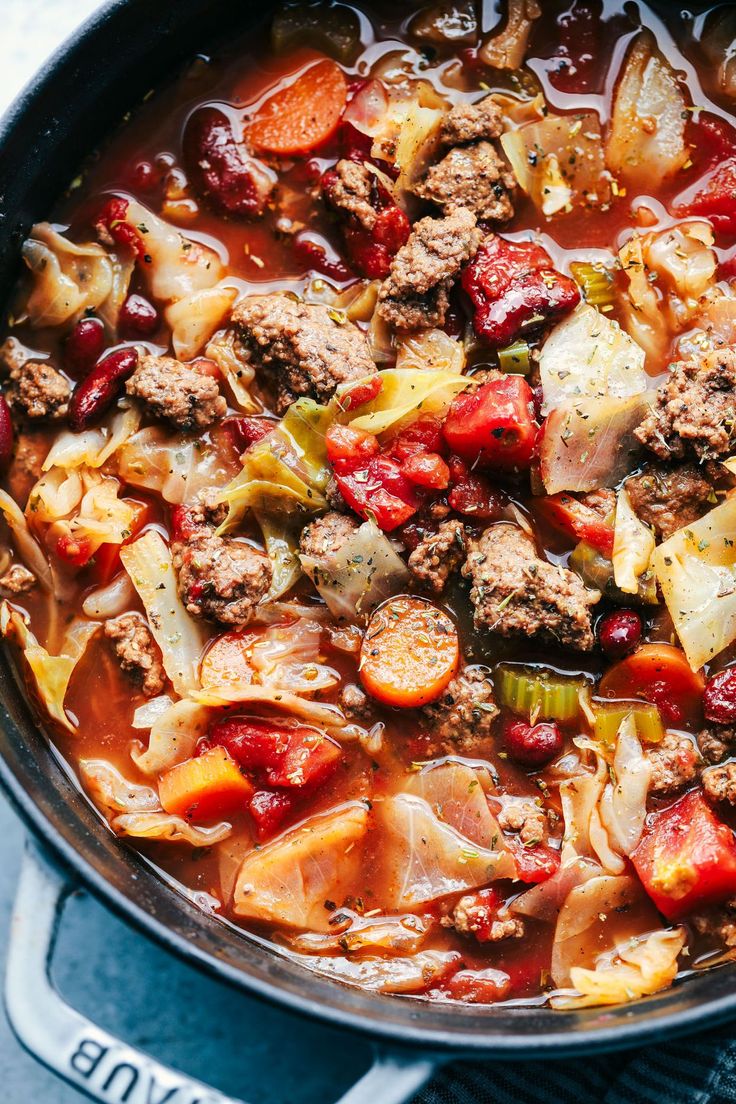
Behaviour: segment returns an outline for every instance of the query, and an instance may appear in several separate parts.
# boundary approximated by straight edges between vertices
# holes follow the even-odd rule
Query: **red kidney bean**
[[[99,318],[82,318],[76,324],[66,340],[64,347],[64,357],[65,365],[73,375],[85,375],[94,367],[102,353],[105,345],[105,333],[103,324]]]
[[[128,296],[121,308],[118,323],[121,334],[128,336],[149,336],[157,331],[160,321],[159,312],[151,302],[141,295],[135,293]]]
[[[0,394],[0,467],[4,468],[8,465],[12,457],[14,442],[14,430],[11,411],[4,395]]]
[[[261,162],[249,157],[235,137],[229,119],[220,109],[211,106],[197,108],[187,121],[183,138],[183,156],[189,178],[199,194],[208,198],[213,205],[226,214],[252,216],[261,215],[276,181],[276,175]]]
[[[641,640],[643,632],[643,626],[641,617],[635,610],[623,609],[611,613],[603,617],[598,625],[598,635],[601,648],[608,657],[614,659],[622,658],[636,647]]]
[[[76,432],[85,429],[100,419],[122,392],[122,385],[134,372],[138,363],[138,351],[133,347],[126,347],[110,353],[97,363],[91,372],[75,389],[69,402],[68,421],[71,428]]]
[[[736,667],[730,667],[718,673],[707,682],[703,695],[703,709],[705,717],[708,721],[723,724],[733,724],[736,720]]]
[[[507,718],[503,727],[503,739],[509,756],[524,767],[540,768],[557,756],[562,750],[564,742],[560,728],[553,722],[542,722],[532,726],[528,722],[515,718]]]
[[[134,190],[146,192],[151,191],[157,183],[158,175],[153,165],[149,161],[143,160],[135,164],[130,174],[130,182]]]

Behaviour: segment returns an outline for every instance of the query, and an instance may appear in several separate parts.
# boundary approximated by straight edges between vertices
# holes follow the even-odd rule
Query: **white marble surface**
[[[100,6],[99,0],[0,0],[0,39],[2,43],[2,65],[0,69],[0,114],[4,111],[17,92],[43,64],[45,60],[62,41],[93,11]]]

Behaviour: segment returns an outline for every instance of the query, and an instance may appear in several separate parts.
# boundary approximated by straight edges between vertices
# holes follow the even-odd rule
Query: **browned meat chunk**
[[[13,497],[18,501],[26,502],[32,488],[42,474],[42,466],[50,447],[47,433],[44,429],[28,426],[18,434],[15,449],[14,460],[7,474],[8,488]]]
[[[449,578],[460,566],[465,558],[466,546],[466,527],[461,520],[451,519],[441,523],[437,532],[426,535],[408,557],[408,567],[416,579],[428,589],[437,594],[442,592]]]
[[[142,356],[136,370],[126,384],[126,390],[129,395],[142,401],[146,411],[152,417],[166,421],[175,428],[185,432],[204,429],[226,414],[227,408],[226,400],[220,393],[216,379],[199,373],[171,357]]]
[[[272,572],[269,558],[262,552],[246,542],[236,538],[222,537],[205,530],[200,530],[188,540],[175,542],[172,546],[174,564],[178,574],[179,591],[189,614],[229,626],[242,627],[248,622],[256,606],[268,591],[271,584]]]
[[[10,386],[6,392],[6,399],[13,409],[28,418],[35,420],[58,420],[66,415],[71,389],[67,379],[49,363],[29,360],[10,370]]]
[[[368,719],[373,714],[373,705],[367,694],[357,684],[351,683],[343,688],[340,694],[339,703],[346,716],[353,720],[360,721]]]
[[[632,508],[641,520],[653,528],[658,538],[665,540],[678,530],[700,518],[714,503],[714,488],[702,470],[692,463],[673,468],[653,464],[641,474],[626,480],[626,489]]]
[[[697,776],[700,763],[700,759],[697,749],[690,738],[667,732],[661,742],[646,749],[645,755],[652,767],[649,793],[661,795],[672,794],[694,780]]]
[[[298,396],[310,396],[320,401],[329,400],[341,383],[361,378],[376,371],[365,335],[359,328],[322,304],[309,304],[298,302],[283,295],[274,294],[247,298],[236,306],[231,317],[244,342],[262,366],[274,368],[276,375],[278,409],[283,413]]]
[[[332,511],[313,521],[303,529],[300,539],[300,550],[303,555],[319,560],[323,560],[338,551],[357,529],[360,523],[357,519],[349,515]]]
[[[496,705],[489,671],[486,667],[473,665],[467,667],[450,682],[443,694],[437,701],[422,707],[421,716],[426,725],[431,742],[431,748],[436,752],[443,751],[447,754],[472,751],[491,736],[494,721],[499,711]]]
[[[710,763],[718,763],[724,758],[732,748],[736,747],[736,727],[714,725],[704,728],[698,735],[697,742],[702,758]]]
[[[532,847],[547,840],[548,832],[548,825],[546,813],[542,807],[530,801],[516,802],[505,805],[498,818],[499,825],[505,831],[518,833],[521,842],[527,847]]]
[[[594,645],[590,608],[600,600],[600,594],[585,587],[578,576],[566,568],[549,563],[538,556],[533,539],[520,526],[504,523],[491,526],[479,538],[469,542],[469,553],[462,572],[471,582],[470,598],[475,608],[474,621],[476,629],[496,632],[503,636],[535,637],[582,651],[590,651]]]
[[[689,919],[698,933],[712,940],[720,947],[736,948],[736,898],[732,898],[721,905],[713,907],[701,913],[692,915]]]
[[[736,805],[736,762],[731,761],[722,764],[706,768],[703,772],[701,780],[705,794],[712,802],[721,802],[726,801],[732,805]]]
[[[673,363],[667,380],[658,388],[651,411],[634,433],[641,442],[662,460],[681,459],[692,457],[702,460],[724,457],[732,451],[736,420],[736,349],[730,347],[706,353],[701,358]]]
[[[376,182],[376,176],[368,170],[365,165],[351,160],[343,159],[338,162],[333,170],[335,178],[325,194],[330,206],[336,210],[344,213],[365,229],[370,231],[376,223],[376,210],[371,201]]]
[[[498,910],[487,902],[481,894],[471,894],[461,897],[451,915],[451,925],[457,931],[464,934],[474,934],[481,942],[498,942],[511,938],[521,938],[524,934],[524,925],[522,919],[511,917],[506,909]]]
[[[511,197],[515,184],[515,178],[504,161],[489,142],[483,141],[470,146],[453,148],[438,164],[431,167],[423,181],[413,189],[418,196],[439,206],[446,216],[462,208],[472,211],[478,220],[500,222],[508,221],[514,213]]]
[[[461,208],[442,219],[424,218],[415,223],[408,241],[393,258],[390,273],[379,290],[378,313],[389,323],[401,331],[443,326],[449,302],[448,295],[449,288],[460,272],[463,265],[475,255],[482,239],[482,234],[471,211]]]
[[[33,573],[21,564],[14,564],[0,578],[0,589],[11,594],[20,594],[28,592],[36,584],[36,579]]]
[[[504,127],[502,112],[489,96],[477,103],[462,103],[455,106],[449,111],[443,122],[441,136],[444,143],[451,146],[463,145],[482,140],[497,138],[503,133]]]
[[[127,613],[107,621],[104,628],[105,636],[111,642],[122,670],[130,675],[146,696],[151,697],[161,693],[165,687],[166,679],[159,650],[148,626],[142,617],[136,613]]]

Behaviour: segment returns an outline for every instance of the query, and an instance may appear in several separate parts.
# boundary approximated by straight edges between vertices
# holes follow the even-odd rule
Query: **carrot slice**
[[[242,773],[234,760],[224,747],[217,746],[208,750],[197,758],[190,759],[170,769],[162,775],[159,784],[159,797],[165,811],[191,820],[208,819],[245,808],[254,792],[254,787]]]
[[[644,644],[629,656],[612,666],[601,680],[599,691],[601,697],[623,699],[636,698],[650,702],[658,707],[665,723],[671,725],[679,725],[686,721],[699,722],[702,709],[702,696],[705,684],[702,674],[691,669],[681,648],[665,643]]]
[[[252,682],[253,674],[249,661],[249,650],[255,639],[254,634],[235,631],[230,631],[217,638],[206,653],[201,663],[200,680],[203,688],[248,684]]]
[[[364,687],[373,697],[388,705],[411,708],[436,700],[443,692],[457,670],[459,658],[459,646],[456,628],[448,615],[427,600],[409,596],[399,596],[380,607],[370,619],[361,649],[360,677]]]
[[[347,81],[340,67],[332,60],[323,60],[306,70],[295,81],[266,100],[247,129],[246,136],[254,151],[286,157],[306,154],[329,139],[336,130],[347,99]]]

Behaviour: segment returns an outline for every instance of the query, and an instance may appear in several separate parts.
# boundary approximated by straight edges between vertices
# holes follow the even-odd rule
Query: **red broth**
[[[731,947],[732,928],[717,910],[736,888],[705,889],[701,910],[691,910],[674,929],[652,904],[648,872],[629,849],[602,856],[590,841],[576,852],[566,820],[572,777],[594,778],[590,698],[647,699],[680,748],[681,787],[649,794],[646,830],[700,778],[684,760],[702,728],[702,676],[672,671],[660,650],[645,674],[626,669],[608,696],[598,681],[619,657],[596,646],[582,650],[474,626],[467,578],[455,572],[439,597],[413,578],[398,591],[428,598],[448,617],[464,664],[491,667],[499,698],[504,664],[521,664],[532,681],[541,670],[575,681],[586,701],[555,722],[554,754],[546,756],[539,707],[514,712],[507,703],[493,726],[475,714],[461,739],[441,738],[438,714],[377,701],[326,736],[309,709],[297,722],[274,703],[207,700],[206,691],[227,682],[241,686],[284,663],[301,664],[299,677],[325,680],[307,702],[334,708],[345,705],[344,687],[360,687],[366,617],[337,620],[303,575],[270,611],[261,609],[224,645],[234,626],[203,620],[200,729],[187,761],[215,762],[224,746],[232,763],[248,744],[248,794],[203,818],[202,773],[182,819],[196,832],[226,821],[231,829],[222,840],[150,839],[125,832],[123,806],[106,805],[83,770],[81,779],[110,825],[207,910],[272,938],[316,968],[393,992],[483,1003],[547,999],[552,991],[571,988],[570,964],[591,970],[627,944],[661,929],[690,949],[680,968]],[[459,37],[416,28],[430,17],[402,7],[344,8],[360,31],[350,58],[340,64],[351,98],[376,79],[393,95],[403,82],[427,81],[426,103],[474,102],[487,93],[515,99],[518,112],[537,95],[574,130],[579,113],[595,112],[606,136],[619,74],[642,28],[650,29],[684,96],[685,152],[681,166],[650,193],[607,172],[610,202],[570,203],[546,217],[536,200],[515,188],[513,218],[492,228],[511,244],[533,240],[547,251],[554,270],[566,276],[598,261],[613,272],[614,289],[602,316],[633,330],[618,253],[634,232],[657,235],[682,222],[678,209],[700,193],[703,175],[735,154],[729,68],[714,63],[736,35],[716,31],[712,12],[577,2],[549,3],[532,25],[521,65],[505,70],[484,64],[482,47],[494,28],[476,25],[472,5],[460,5],[470,29]],[[236,130],[263,116],[264,104],[330,55],[329,16],[314,8],[321,30],[298,49],[274,49],[270,28],[215,46],[139,105],[85,165],[49,217],[71,242],[97,241],[100,212],[112,194],[137,201],[219,258],[226,284],[243,297],[283,291],[330,304],[359,278],[339,221],[320,196],[320,179],[341,156],[339,133],[301,155],[261,155],[263,170],[279,181],[260,218],[225,213],[196,186],[197,168],[183,154],[185,128],[197,110],[211,104]],[[55,572],[51,591],[8,592],[6,610],[22,611],[39,642],[55,656],[74,617],[90,617],[89,597],[116,578],[131,610],[145,612],[121,568],[118,543],[129,546],[144,532],[177,540],[175,509],[188,490],[169,491],[117,474],[135,526],[87,557],[62,512],[57,523],[39,519],[39,466],[66,423],[25,418],[14,404],[18,445],[5,482]],[[547,562],[580,570],[587,585],[609,586],[613,525],[599,502],[571,520],[566,504],[541,502],[540,473],[469,463],[463,477],[443,444],[445,469],[435,463],[429,478],[451,479],[477,498],[465,516],[471,535],[501,518],[532,527]],[[72,767],[101,762],[121,776],[123,788],[147,787],[155,804],[162,775],[180,762],[155,771],[138,766],[150,726],[134,727],[133,712],[147,700],[100,635],[75,667],[65,700],[67,728],[48,720],[49,734]],[[50,326],[23,318],[31,277],[25,277],[6,333],[78,382],[97,358],[94,334],[69,339],[78,316]],[[230,397],[226,420],[180,436],[219,488],[236,478],[255,432]],[[142,343],[155,356],[169,352],[170,330],[165,301],[152,295],[144,259],[133,269],[128,292],[144,298],[104,333],[106,348]],[[339,896],[302,907],[302,923],[292,917],[300,888],[290,886],[286,906],[276,887],[303,861],[299,841],[337,816],[322,845],[340,867]],[[445,329],[466,342],[466,374],[497,368],[497,352],[471,335],[469,299],[455,288]],[[285,835],[298,843],[291,857],[278,856],[258,890],[274,907],[249,916],[243,861],[266,851]],[[620,654],[640,644],[672,646],[678,640],[665,603],[636,605],[638,619]],[[569,932],[586,908],[584,873],[564,883],[557,868],[562,866],[611,880],[571,953],[558,919],[564,902]],[[734,235],[728,212],[713,222],[711,285],[729,297]],[[686,324],[668,317],[646,373],[662,378],[688,333],[704,325],[693,308]],[[390,531],[403,558],[434,529],[429,509]],[[273,371],[258,370],[251,387],[256,415],[274,415]],[[729,831],[729,805],[703,812],[703,832]],[[248,513],[237,534],[261,548],[259,523]],[[543,398],[533,363],[551,326],[530,338],[537,403]],[[114,249],[122,215],[107,219],[102,248]],[[729,476],[721,469],[713,501],[728,501]],[[607,591],[592,620],[621,608]],[[29,694],[46,718],[33,677],[21,659]],[[9,540],[6,560],[25,561],[23,545]],[[316,728],[323,742],[317,763],[307,734]],[[714,659],[714,671],[733,658],[728,642]],[[193,782],[182,775],[168,782],[177,796]],[[251,730],[217,729],[234,716]],[[482,834],[501,817],[503,839]],[[527,822],[520,835],[513,811],[524,807]],[[351,840],[334,859],[335,833]],[[492,870],[499,853],[509,859],[500,876]],[[591,543],[607,547],[603,567]],[[411,219],[431,211],[414,202]],[[544,838],[532,835],[535,814]]]

